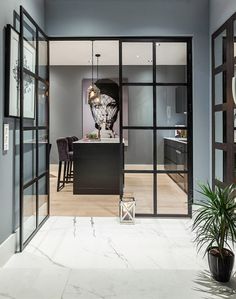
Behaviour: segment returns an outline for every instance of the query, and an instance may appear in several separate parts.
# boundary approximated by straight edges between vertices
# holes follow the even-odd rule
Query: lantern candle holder
[[[123,197],[120,202],[120,222],[123,223],[129,223],[134,224],[135,220],[135,207],[136,205],[134,197]]]

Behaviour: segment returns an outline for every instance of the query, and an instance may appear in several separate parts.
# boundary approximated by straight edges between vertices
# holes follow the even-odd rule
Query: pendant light
[[[96,103],[97,104],[101,103],[101,96],[100,89],[95,85],[98,91],[99,91],[99,95],[94,99],[94,103],[95,101]],[[96,83],[98,80],[98,76],[99,78],[98,71],[99,63],[99,59],[101,55],[99,54],[95,54],[95,55],[97,59],[97,78]]]
[[[88,102],[90,105],[93,104],[99,104],[101,99],[100,94],[100,90],[94,83],[94,66],[93,62],[94,54],[94,49],[93,40],[92,42],[92,76],[92,83],[91,85],[88,89]],[[98,78],[98,59],[100,56],[100,54],[96,54],[97,60],[97,80]]]

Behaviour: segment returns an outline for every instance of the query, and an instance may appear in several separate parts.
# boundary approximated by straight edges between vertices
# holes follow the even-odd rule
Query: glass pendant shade
[[[100,102],[100,89],[94,84],[92,84],[88,89],[88,103],[91,104],[99,104]]]

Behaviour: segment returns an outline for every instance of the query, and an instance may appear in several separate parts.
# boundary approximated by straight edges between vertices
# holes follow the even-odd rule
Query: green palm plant
[[[198,203],[197,206],[199,206],[196,212],[196,217],[193,224],[192,228],[196,235],[195,241],[199,250],[206,246],[205,255],[213,246],[217,249],[220,256],[223,259],[226,254],[227,256],[227,247],[232,251],[231,247],[236,241],[236,210],[235,191],[236,185],[232,184],[222,189],[216,185],[215,190],[212,189],[209,184],[204,185],[200,185],[199,193],[203,195],[207,200]]]

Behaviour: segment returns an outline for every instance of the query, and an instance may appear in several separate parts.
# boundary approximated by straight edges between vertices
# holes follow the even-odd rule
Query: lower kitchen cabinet
[[[170,170],[181,171],[178,173],[169,173],[168,175],[174,180],[177,185],[187,193],[188,191],[188,177],[186,173],[181,172],[187,170],[187,142],[182,142],[180,141],[176,138],[164,138],[164,154],[165,152],[164,158],[165,170]]]

